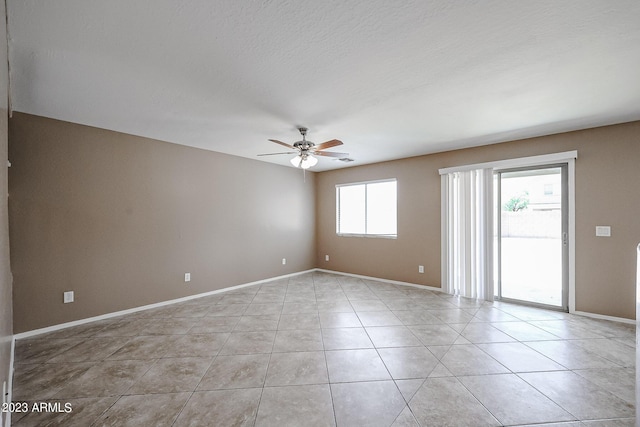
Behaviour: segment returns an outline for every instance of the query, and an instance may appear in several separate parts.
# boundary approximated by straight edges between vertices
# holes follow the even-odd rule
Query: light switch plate
[[[610,237],[611,235],[611,227],[609,226],[596,226],[596,236],[599,237]]]
[[[63,295],[63,301],[65,304],[74,302],[74,291],[65,291]]]

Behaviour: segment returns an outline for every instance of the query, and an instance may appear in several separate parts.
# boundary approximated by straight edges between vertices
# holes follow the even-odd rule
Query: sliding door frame
[[[494,170],[520,167],[549,165],[563,163],[567,163],[567,179],[568,183],[567,200],[568,225],[567,236],[569,245],[568,262],[568,305],[569,313],[575,313],[575,161],[578,156],[578,151],[570,151],[526,157],[450,167],[440,169],[439,172],[442,177],[441,182],[441,279],[441,288],[445,290],[447,281],[447,264],[446,266],[448,244],[446,240],[447,232],[446,226],[447,222],[446,217],[447,213],[446,202],[446,174],[459,171],[487,168],[493,168]]]
[[[496,251],[495,255],[497,259],[495,263],[494,279],[497,287],[495,294],[497,300],[568,312],[569,308],[569,253],[571,246],[569,242],[569,184],[568,180],[569,170],[568,162],[554,164],[532,165],[523,167],[494,169],[494,179],[497,184],[494,188],[494,227],[494,239],[497,235]],[[501,214],[502,200],[502,173],[521,172],[560,168],[561,178],[561,233],[560,237],[562,246],[561,259],[562,268],[561,275],[561,302],[559,306],[505,297],[502,296],[502,218]]]

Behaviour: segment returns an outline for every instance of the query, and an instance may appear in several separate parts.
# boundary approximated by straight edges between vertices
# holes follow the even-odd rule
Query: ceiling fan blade
[[[343,145],[343,143],[339,140],[336,139],[328,141],[318,144],[314,147],[316,151],[325,149],[341,145]]]
[[[288,148],[294,149],[294,147],[293,146],[278,140],[270,139],[268,140],[270,141],[279,144]]]
[[[313,152],[313,155],[324,156],[331,157],[335,157],[340,158],[349,156],[348,155],[348,153],[325,152],[323,152],[325,151],[317,151]]]
[[[291,152],[287,152],[271,153],[259,154],[256,156],[266,156],[275,155],[292,154],[298,154],[298,152],[296,151],[289,151]]]

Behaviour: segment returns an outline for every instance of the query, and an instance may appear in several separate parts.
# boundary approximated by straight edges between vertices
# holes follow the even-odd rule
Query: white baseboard
[[[183,302],[208,296],[226,292],[277,280],[297,276],[315,271],[315,269],[308,270],[270,278],[216,290],[165,301],[160,302],[119,311],[77,320],[47,327],[19,333],[14,335],[14,340],[27,338],[38,335],[51,332],[96,321],[103,320],[124,315]]]
[[[7,402],[11,402],[13,381],[15,349],[15,340],[21,339],[96,321],[110,318],[178,303],[256,285],[277,280],[314,272],[321,272],[346,276],[411,287],[439,292],[444,292],[441,288],[411,283],[342,272],[318,268],[308,270],[289,274],[270,278],[189,296],[147,305],[134,308],[92,317],[25,332],[13,335],[11,343],[10,361],[9,366],[8,393]],[[573,311],[571,314],[604,320],[630,324],[635,324],[636,320],[579,311]],[[6,417],[4,421],[8,427],[11,425],[11,413],[7,413]],[[0,416],[0,427],[2,427],[2,419]]]
[[[93,322],[160,307],[174,304],[247,287],[313,272],[321,272],[346,276],[398,285],[406,286],[438,292],[444,292],[442,288],[368,276],[342,272],[319,268],[307,270],[247,283],[230,287],[170,300],[119,311],[55,325],[47,327],[24,332],[13,335],[11,357],[11,369],[13,369],[13,364],[15,340],[22,339],[67,328]],[[572,314],[599,319],[631,324],[635,324],[636,320],[579,311],[573,311]]]
[[[573,314],[586,317],[617,322],[622,323],[632,324],[636,324],[636,320],[624,318],[605,315],[598,314],[594,313],[579,311],[574,311],[569,314]]]
[[[315,271],[342,275],[352,277],[364,279],[393,284],[412,287],[440,292],[443,292],[442,288],[405,282],[379,278],[368,276],[361,275],[342,272],[325,269],[317,268],[316,267]]]
[[[349,273],[342,272],[319,268],[316,268],[315,271],[335,274],[382,282],[425,289],[440,292],[445,292],[442,288],[405,282],[379,278]],[[573,311],[568,314],[573,314],[586,317],[623,323],[632,324],[636,324],[636,320],[593,313],[580,311]]]

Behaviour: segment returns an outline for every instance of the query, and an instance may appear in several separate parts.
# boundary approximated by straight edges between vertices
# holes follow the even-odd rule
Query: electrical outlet
[[[611,235],[611,227],[609,226],[596,226],[596,236],[599,237],[610,237]]]
[[[186,272],[188,273],[185,273],[184,277],[184,281],[186,282],[190,282],[191,278],[191,277],[190,273]]]
[[[325,261],[329,261],[330,257],[329,259],[329,255],[325,255]]]
[[[282,261],[282,265],[286,265],[286,258],[283,258]]]
[[[74,302],[74,291],[65,291],[63,295],[63,303],[70,303]]]
[[[424,273],[424,266],[420,265],[419,264],[418,271],[420,273]]]

